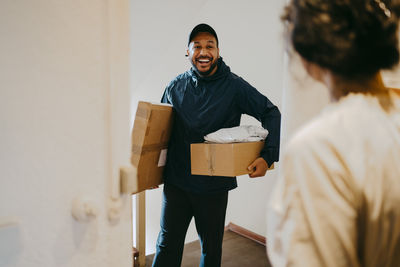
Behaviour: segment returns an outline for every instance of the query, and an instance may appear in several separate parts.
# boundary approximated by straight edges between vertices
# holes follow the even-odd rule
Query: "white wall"
[[[400,66],[398,66],[394,69],[389,71],[384,71],[383,74],[383,78],[385,85],[389,87],[394,88],[400,89]]]
[[[210,24],[217,32],[220,42],[220,53],[233,72],[243,77],[280,107],[282,100],[282,77],[283,63],[282,26],[279,18],[282,11],[283,1],[232,1],[228,0],[200,1],[185,1],[181,0],[169,1],[156,0],[144,1],[131,0],[131,38],[132,48],[131,61],[132,65],[131,80],[133,111],[135,111],[138,100],[159,101],[165,87],[171,79],[190,68],[190,64],[185,56],[188,35],[191,29],[196,25],[203,22]],[[274,170],[269,172],[264,178],[250,179],[246,176],[238,177],[239,187],[230,193],[226,222],[231,222],[265,236],[265,209],[270,190],[278,172],[279,163]],[[145,192],[147,196],[147,243],[146,250],[147,254],[154,253],[156,240],[159,229],[159,224],[162,188]],[[187,242],[198,238],[192,223],[187,236]],[[245,122],[255,122],[248,118],[244,118]]]
[[[124,0],[53,1],[39,0],[1,0],[0,5],[0,209],[0,266],[41,267],[68,266],[79,267],[132,266],[131,202],[126,196],[123,202],[119,219],[112,221],[108,219],[108,205],[111,194],[111,185],[115,183],[117,165],[128,164],[130,143],[129,132],[129,79],[128,75],[129,59],[129,2]],[[85,223],[75,221],[71,215],[72,200],[80,195],[90,198],[97,209],[97,218]]]

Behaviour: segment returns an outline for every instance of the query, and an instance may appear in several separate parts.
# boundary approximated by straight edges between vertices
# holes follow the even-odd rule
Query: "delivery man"
[[[200,266],[220,266],[225,218],[228,196],[228,191],[237,187],[236,178],[230,177],[191,175],[190,144],[204,142],[204,136],[219,129],[239,126],[242,114],[248,114],[260,121],[263,127],[267,129],[269,133],[259,157],[249,167],[251,177],[257,177],[264,176],[269,166],[279,160],[280,134],[280,126],[281,116],[277,107],[266,97],[259,92],[242,78],[232,73],[219,54],[218,39],[217,35],[213,28],[206,24],[198,24],[190,33],[188,43],[187,56],[193,67],[172,80],[166,88],[162,98],[162,102],[172,104],[175,111],[175,119],[169,144],[167,161],[164,173],[164,181],[162,211],[160,223],[161,227],[157,242],[153,266],[172,267],[180,267],[186,232],[190,222],[193,216],[200,241],[202,250]]]

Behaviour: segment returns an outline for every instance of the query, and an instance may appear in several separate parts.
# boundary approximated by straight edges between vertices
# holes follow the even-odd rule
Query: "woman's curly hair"
[[[351,79],[373,74],[382,69],[390,69],[399,62],[398,28],[400,9],[400,0],[292,0],[287,6],[282,18],[289,26],[289,37],[294,48],[303,58],[320,66],[326,68],[343,77]]]

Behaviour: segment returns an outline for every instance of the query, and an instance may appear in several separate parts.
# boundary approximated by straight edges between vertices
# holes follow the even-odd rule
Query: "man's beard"
[[[199,71],[195,64],[191,61],[191,63],[193,67],[196,72],[197,73],[202,77],[208,76],[217,66],[218,62],[218,60],[216,60],[210,67],[208,70],[203,72]]]

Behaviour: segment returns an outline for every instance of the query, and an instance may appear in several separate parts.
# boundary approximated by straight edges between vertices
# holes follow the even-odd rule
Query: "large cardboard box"
[[[248,174],[249,172],[247,168],[259,156],[264,144],[263,140],[259,142],[235,143],[222,144],[210,143],[201,143],[191,144],[191,174],[196,175],[223,176],[229,176],[233,177],[241,175]]]
[[[173,122],[173,110],[171,105],[158,103],[139,101],[137,109],[132,134],[132,147],[131,162],[137,169],[137,179],[133,184],[132,192],[137,193],[159,185],[163,182],[162,177],[163,172],[166,161],[167,149]]]

